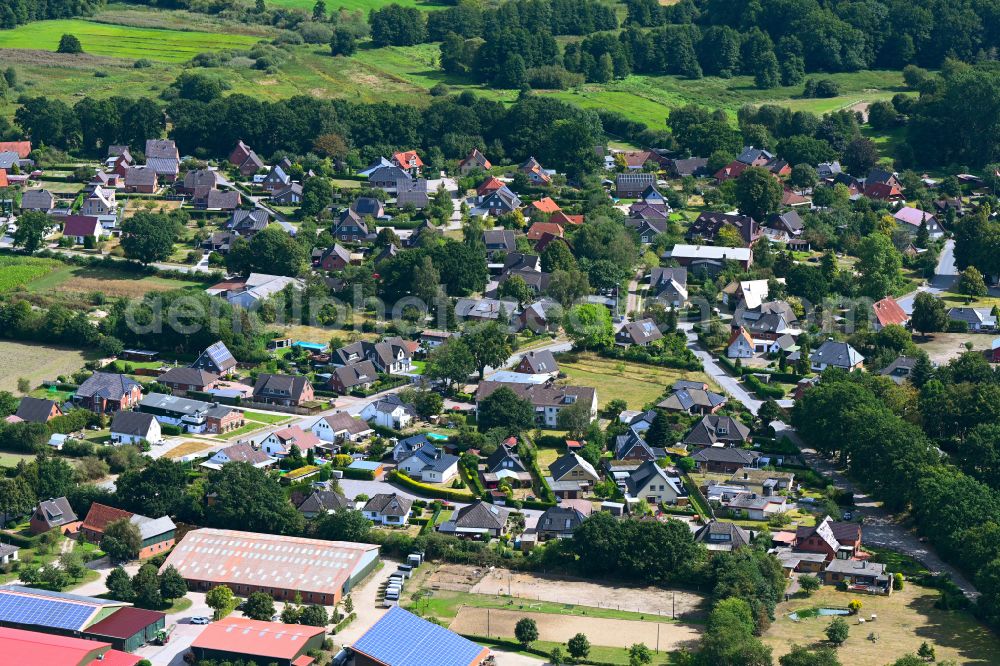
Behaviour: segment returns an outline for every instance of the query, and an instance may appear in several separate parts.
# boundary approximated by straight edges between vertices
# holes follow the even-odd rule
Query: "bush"
[[[435,497],[451,501],[466,502],[474,501],[477,498],[467,491],[461,491],[436,487],[425,484],[413,479],[404,473],[394,469],[389,475],[389,480],[397,483],[409,489],[430,497]]]
[[[763,398],[783,399],[785,394],[782,388],[765,384],[752,375],[744,375],[744,382],[758,397]]]

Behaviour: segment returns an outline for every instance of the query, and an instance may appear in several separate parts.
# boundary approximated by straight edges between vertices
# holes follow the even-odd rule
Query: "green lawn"
[[[267,424],[276,424],[285,422],[291,419],[293,417],[282,414],[275,414],[260,412],[248,411],[244,411],[244,416],[246,420]]]
[[[143,28],[116,25],[76,19],[37,21],[12,29],[0,31],[0,48],[33,49],[55,51],[62,34],[72,34],[79,38],[85,53],[89,54],[132,59],[144,58],[164,62],[185,62],[200,53],[228,48],[247,48],[259,41],[258,37],[228,33],[214,33]]]
[[[5,452],[0,452],[0,467],[16,467],[19,462],[23,460],[25,461],[29,461],[33,460],[35,456],[28,454]]]
[[[594,387],[597,391],[598,404],[601,408],[613,399],[624,399],[628,404],[628,408],[637,410],[660,397],[674,382],[681,379],[710,382],[704,373],[677,370],[599,357],[591,352],[577,355],[577,361],[559,360],[560,370],[567,375],[566,383]]]

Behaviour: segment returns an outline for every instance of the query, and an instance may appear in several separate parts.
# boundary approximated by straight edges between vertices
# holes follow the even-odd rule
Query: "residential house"
[[[541,220],[546,220],[555,213],[561,211],[559,205],[550,197],[547,196],[532,202],[528,205],[528,216],[534,218]]]
[[[217,451],[205,462],[201,466],[210,469],[219,470],[223,465],[233,462],[241,462],[249,464],[257,468],[264,469],[271,467],[278,460],[268,455],[265,451],[255,448],[249,443],[241,442],[223,448]]]
[[[378,426],[398,430],[405,429],[417,419],[417,414],[412,404],[403,402],[396,394],[389,394],[366,405],[362,410],[360,416],[368,422]]]
[[[129,193],[155,194],[158,188],[159,182],[159,176],[155,170],[147,166],[130,166],[125,173],[124,182],[124,192]]]
[[[703,417],[686,436],[683,442],[690,446],[706,446],[710,447],[719,446],[739,446],[750,441],[750,429],[740,421],[732,417],[710,414]]]
[[[391,164],[386,166],[380,166],[371,171],[368,175],[368,182],[370,187],[384,190],[388,193],[394,193],[399,183],[411,179],[410,173],[395,165]]]
[[[917,362],[917,357],[899,356],[886,367],[879,371],[879,374],[889,377],[892,381],[898,384],[902,384],[911,374]]]
[[[549,465],[550,476],[546,477],[545,481],[557,497],[563,499],[576,499],[588,492],[600,481],[600,476],[591,464],[574,452],[568,452]]]
[[[727,226],[731,227],[736,230],[746,246],[750,246],[760,238],[761,232],[756,221],[749,216],[737,214],[717,212],[702,212],[690,226],[686,235],[687,240],[694,240],[698,239],[709,242],[715,242],[720,231]]]
[[[739,178],[745,170],[751,166],[738,160],[734,160],[717,171],[713,176],[717,183],[721,184],[729,180],[733,180]]]
[[[676,178],[682,178],[690,176],[695,177],[703,177],[709,175],[708,164],[708,158],[692,157],[684,159],[668,159],[666,165],[666,170],[671,177]]]
[[[103,228],[98,218],[93,216],[75,215],[68,215],[63,218],[63,237],[72,239],[75,244],[85,244],[87,238],[91,238],[94,242],[101,237],[103,233]]]
[[[645,190],[650,187],[655,187],[656,183],[656,176],[652,173],[618,173],[615,178],[615,196],[620,199],[628,199],[640,197]]]
[[[536,333],[557,332],[561,324],[564,310],[559,303],[548,298],[543,298],[532,303],[525,305],[521,312],[516,318],[516,324],[520,330],[528,329]]]
[[[428,329],[421,332],[418,338],[422,349],[428,351],[435,349],[457,335],[456,333],[449,331],[436,330],[432,329]]]
[[[909,317],[895,299],[888,296],[872,304],[873,310],[875,317],[873,327],[876,332],[882,330],[885,326],[892,325],[907,326],[909,321]]]
[[[161,424],[181,427],[185,432],[200,433],[205,432],[208,411],[218,405],[214,403],[151,392],[142,398],[137,407],[140,411],[154,416]]]
[[[257,378],[253,391],[253,400],[257,402],[287,406],[300,406],[315,399],[313,388],[307,377],[264,373],[260,373]]]
[[[415,342],[404,340],[398,336],[393,336],[376,343],[368,341],[360,341],[334,350],[331,361],[336,365],[352,365],[366,360],[370,361],[378,372],[390,374],[400,374],[409,372],[412,366],[412,358],[414,353],[419,345]]]
[[[680,478],[669,472],[655,461],[645,461],[625,479],[625,491],[626,497],[638,500],[646,500],[650,506],[655,508],[661,503],[673,505],[681,498],[687,496],[687,492]]]
[[[815,372],[821,372],[830,366],[848,371],[863,369],[864,357],[849,344],[845,342],[828,339],[821,344],[810,356],[811,369]]]
[[[835,559],[826,565],[821,576],[825,583],[831,585],[839,585],[844,584],[849,592],[862,592],[872,594],[889,595],[893,588],[893,575],[888,572],[887,565],[883,563],[878,563],[868,560],[846,559]]]
[[[556,427],[559,412],[567,406],[581,402],[589,407],[590,420],[597,418],[597,391],[591,387],[548,384],[540,385],[485,381],[478,386],[476,393],[477,411],[480,403],[498,389],[504,387],[508,388],[520,398],[530,401],[535,411],[536,423],[541,426],[551,428]]]
[[[802,233],[804,229],[804,223],[800,215],[795,211],[789,211],[784,213],[774,213],[768,217],[765,225],[775,238],[779,240],[783,240],[798,238]]]
[[[266,175],[260,184],[263,189],[273,193],[282,190],[292,183],[291,178],[280,165],[275,165]]]
[[[266,436],[260,443],[260,449],[273,457],[280,459],[290,455],[293,446],[298,448],[302,455],[315,448],[320,444],[320,440],[312,431],[304,431],[300,426],[289,426],[273,432]]]
[[[453,515],[453,519],[440,524],[437,528],[439,532],[453,535],[461,538],[484,539],[498,538],[507,533],[510,510],[506,508],[486,503],[481,500],[477,500],[471,504],[457,510]]]
[[[112,413],[117,411],[130,409],[138,403],[142,396],[142,388],[139,383],[122,374],[96,372],[79,386],[73,396],[73,403],[97,413]]]
[[[676,267],[671,268],[657,267],[650,272],[650,285],[649,294],[654,298],[674,308],[681,308],[688,301],[687,276],[687,269]]]
[[[46,213],[50,213],[55,207],[55,197],[52,192],[44,189],[36,189],[23,192],[20,207],[22,211],[38,211]]]
[[[86,517],[81,525],[80,537],[93,544],[100,544],[107,526],[114,521],[125,519],[138,527],[140,534],[141,542],[138,557],[144,559],[167,551],[174,546],[176,526],[169,517],[151,518],[95,502],[91,506]]]
[[[458,456],[447,454],[441,449],[428,443],[421,446],[410,455],[406,456],[398,463],[397,468],[412,478],[425,482],[443,484],[448,483],[459,474],[458,466],[459,460]]]
[[[948,316],[951,321],[965,322],[970,332],[978,332],[992,330],[997,327],[997,319],[992,314],[990,308],[953,307],[948,310]]]
[[[282,206],[297,206],[302,203],[303,189],[299,183],[289,183],[288,185],[276,190],[271,194],[270,201],[274,204]]]
[[[385,213],[383,203],[378,199],[374,197],[358,197],[348,207],[363,218],[370,217],[373,219],[381,219],[387,217]]]
[[[373,363],[367,359],[353,364],[333,368],[327,383],[329,389],[345,395],[356,389],[367,389],[379,379],[379,374]]]
[[[477,197],[481,199],[487,196],[493,192],[505,186],[505,183],[495,176],[487,176],[479,186],[477,187],[476,192]]]
[[[205,421],[204,432],[210,434],[219,434],[233,431],[243,427],[246,423],[244,415],[242,411],[223,405],[213,403],[205,413]]]
[[[713,414],[727,404],[727,396],[707,390],[703,384],[696,386],[689,386],[684,382],[679,382],[673,386],[673,393],[664,400],[657,404],[657,408],[663,409],[667,411],[681,412],[704,415]]]
[[[179,192],[198,199],[203,198],[207,195],[209,191],[217,189],[219,182],[219,175],[217,171],[205,168],[207,169],[196,169],[188,171],[185,176],[181,185],[174,188]]]
[[[831,180],[842,173],[842,168],[838,160],[831,162],[825,162],[817,165],[817,173],[821,181],[822,180]]]
[[[620,461],[642,462],[659,460],[667,456],[663,448],[650,446],[645,440],[642,435],[648,428],[637,427],[631,423],[629,429],[625,434],[616,436],[613,459]]]
[[[615,344],[626,348],[635,345],[645,347],[657,341],[662,339],[663,335],[656,324],[652,319],[644,319],[624,324],[615,334]]]
[[[743,467],[735,472],[727,484],[745,489],[753,494],[765,497],[769,497],[785,491],[794,490],[794,473],[776,471],[751,467]]]
[[[78,520],[66,496],[40,501],[33,511],[30,521],[29,528],[30,532],[35,535],[43,533],[55,528],[66,529]]]
[[[359,243],[372,241],[376,238],[376,234],[363,217],[351,208],[347,208],[340,215],[333,231],[333,235],[340,241],[346,243]]]
[[[430,445],[430,440],[423,434],[418,434],[397,441],[394,446],[391,452],[393,461],[397,463],[414,454],[424,446]]]
[[[657,236],[666,233],[668,226],[667,219],[658,219],[654,217],[645,217],[641,219],[626,219],[626,225],[635,230],[642,245],[649,245],[655,242]]]
[[[173,183],[178,177],[180,164],[180,157],[174,141],[165,139],[147,139],[145,148],[146,166],[152,169],[156,172],[159,179]]]
[[[679,265],[687,267],[689,271],[704,272],[709,275],[715,275],[722,271],[727,261],[737,262],[743,270],[749,270],[753,257],[751,249],[743,247],[739,248],[729,247],[677,244],[664,254],[664,258],[676,260]]]
[[[490,216],[495,217],[518,210],[522,206],[522,202],[518,195],[505,185],[488,193],[482,197],[479,203],[476,207],[476,210],[481,211]]]
[[[313,266],[322,270],[334,272],[341,271],[349,265],[351,260],[350,252],[336,242],[333,247],[320,250],[317,255],[314,249]]]
[[[158,376],[156,381],[171,388],[174,393],[181,394],[191,391],[204,392],[213,387],[219,379],[219,375],[199,368],[189,367],[175,367]]]
[[[733,332],[727,344],[727,350],[726,354],[728,358],[753,358],[755,351],[754,341],[746,329],[741,326]]]
[[[549,507],[539,518],[535,528],[539,541],[547,541],[551,539],[565,539],[572,538],[574,531],[586,520],[586,516],[578,509],[571,507],[557,506]]]
[[[14,415],[21,421],[25,422],[40,423],[46,423],[54,418],[64,415],[57,401],[53,400],[35,398],[26,396],[21,399],[17,410]]]
[[[375,432],[366,421],[347,412],[337,412],[323,417],[310,426],[311,431],[324,442],[339,442],[348,441],[357,443],[366,440]]]
[[[237,145],[231,153],[228,159],[230,163],[237,167],[237,169],[244,178],[250,177],[259,171],[264,168],[264,163],[254,151],[241,141],[238,141]]]
[[[227,190],[225,191],[213,189],[208,191],[204,197],[195,200],[195,206],[198,208],[211,211],[234,211],[241,205],[242,201],[240,193],[234,190]]]
[[[390,526],[405,525],[408,521],[411,511],[413,500],[397,493],[381,493],[373,495],[362,509],[363,516],[377,525]]]
[[[513,301],[507,301],[485,298],[481,299],[459,298],[455,304],[455,316],[460,321],[476,321],[483,322],[498,321],[502,312],[509,316],[517,311],[517,303]]]
[[[500,445],[486,460],[482,472],[482,478],[487,489],[497,488],[505,480],[509,482],[512,487],[530,487],[532,483],[531,473],[520,457],[517,451],[517,440],[511,437]]]
[[[391,157],[391,163],[408,172],[411,176],[416,177],[420,175],[420,171],[425,165],[415,150],[395,152]]]
[[[234,210],[226,226],[231,230],[246,238],[250,238],[267,227],[270,223],[270,215],[267,210],[260,208],[256,208],[252,210]]]
[[[544,349],[536,351],[530,351],[521,356],[520,360],[514,367],[514,372],[537,375],[551,375],[553,378],[557,376],[559,371],[557,362],[551,350]]]
[[[492,258],[502,252],[505,256],[517,250],[517,240],[513,232],[509,229],[487,229],[483,234],[483,243],[486,247],[486,255]]]
[[[469,155],[459,163],[459,171],[463,176],[467,176],[471,173],[477,171],[486,171],[492,168],[492,164],[477,148],[473,148]]]
[[[823,554],[828,562],[835,559],[850,560],[856,558],[861,552],[862,529],[858,523],[834,521],[829,515],[811,527],[801,525],[796,529],[795,540],[793,548],[798,551],[818,553]]]
[[[751,545],[753,533],[732,522],[726,522],[712,521],[697,530],[694,535],[695,542],[703,544],[709,551],[731,551]]]
[[[932,214],[909,206],[904,206],[897,211],[893,216],[899,228],[904,230],[913,235],[917,234],[921,226],[925,226],[927,233],[931,239],[937,239],[944,236],[944,231],[939,224],[936,217]]]
[[[526,175],[531,183],[536,186],[546,186],[550,184],[552,179],[551,177],[554,172],[544,169],[536,159],[532,156],[518,167],[518,170]]]
[[[731,516],[738,517],[744,517],[751,520],[767,520],[776,514],[785,513],[788,509],[788,502],[784,496],[771,496],[765,497],[744,491],[722,505],[729,510]]]
[[[396,205],[400,208],[405,208],[411,206],[418,210],[426,209],[430,202],[430,197],[427,180],[422,178],[415,178],[411,179],[404,179],[397,181],[396,188],[396,192],[397,200]]]
[[[138,444],[143,441],[153,444],[160,444],[163,439],[159,422],[152,414],[128,411],[119,411],[114,414],[110,428],[110,440],[116,444]]]
[[[768,151],[763,149],[759,149],[752,146],[745,146],[737,158],[737,161],[744,164],[757,167],[764,166],[774,159],[774,155]]]
[[[238,364],[236,360],[223,342],[220,341],[213,344],[204,350],[190,367],[203,370],[221,376],[226,376],[232,373]]]
[[[535,243],[542,239],[547,234],[557,238],[562,238],[564,233],[563,227],[558,224],[550,222],[534,222],[528,230],[525,237],[531,242]]]
[[[316,490],[309,495],[302,503],[298,505],[297,509],[306,518],[311,520],[319,516],[343,510],[354,510],[354,503],[349,500],[342,494],[328,490]]]

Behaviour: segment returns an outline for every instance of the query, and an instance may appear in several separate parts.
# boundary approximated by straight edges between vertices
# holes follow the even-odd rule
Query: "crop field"
[[[0,390],[16,391],[18,379],[23,377],[29,379],[33,388],[45,380],[54,380],[58,375],[70,374],[81,369],[88,359],[87,355],[82,351],[41,344],[6,341],[0,341]]]
[[[0,256],[0,293],[6,293],[20,290],[30,283],[44,276],[62,265],[60,262],[44,258]]]
[[[96,269],[65,264],[52,260],[42,260],[52,262],[52,266],[24,284],[30,292],[52,294],[86,294],[100,292],[109,297],[140,297],[151,292],[184,289],[203,289],[205,284],[195,280],[180,280],[134,274],[106,269]]]
[[[183,62],[202,52],[222,50],[228,48],[246,48],[259,41],[259,37],[231,34],[142,28],[109,24],[83,20],[70,19],[35,22],[7,30],[0,30],[0,48],[55,50],[62,35],[72,34],[79,38],[85,53],[109,57],[136,59],[143,58],[165,62]]]

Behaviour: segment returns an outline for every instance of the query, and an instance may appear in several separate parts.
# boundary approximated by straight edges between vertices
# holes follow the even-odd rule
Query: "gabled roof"
[[[103,534],[105,529],[109,523],[122,519],[131,519],[134,514],[130,512],[106,505],[100,503],[94,502],[91,506],[86,517],[83,522],[82,528]]]
[[[457,527],[462,528],[502,530],[506,523],[510,513],[509,509],[478,500],[473,503],[458,510],[455,515],[455,522]]]
[[[308,379],[300,375],[293,376],[277,374],[261,373],[257,378],[253,392],[254,396],[277,394],[296,400],[301,399],[302,395],[308,384]]]
[[[228,617],[210,624],[198,635],[192,644],[195,648],[232,654],[249,655],[260,658],[260,663],[277,662],[287,663],[301,653],[310,639],[325,632],[324,628],[298,624],[285,624],[255,620],[239,617]]]
[[[713,409],[727,402],[726,396],[699,388],[678,388],[667,398],[659,403],[656,407],[676,411],[689,411],[695,407]]]
[[[510,445],[503,443],[486,459],[485,466],[489,472],[496,472],[503,469],[511,470],[517,472],[526,472],[527,469],[517,452],[516,446]]]
[[[155,420],[152,414],[138,412],[124,411],[118,411],[114,415],[110,428],[110,432],[114,434],[118,434],[144,437],[148,434]]]
[[[713,545],[717,547],[724,546],[733,549],[750,545],[751,539],[751,533],[735,523],[727,522],[712,521],[698,530],[694,536],[694,540],[699,543],[703,543],[711,549]]]
[[[35,516],[45,522],[49,527],[53,527],[70,523],[75,522],[77,517],[65,496],[39,502],[35,512]]]
[[[232,445],[219,450],[216,454],[222,454],[232,462],[244,462],[255,466],[274,461],[266,452],[255,448],[246,442]]]
[[[647,484],[654,478],[659,478],[664,484],[669,486],[678,496],[687,494],[679,478],[671,476],[654,460],[646,460],[625,479],[626,489],[631,497],[638,497]]]
[[[744,327],[740,326],[732,333],[725,347],[730,348],[735,344],[742,339],[750,349],[753,349],[753,339]]]
[[[573,469],[579,467],[595,478],[599,478],[599,475],[590,463],[575,453],[569,452],[550,464],[549,469],[553,479],[559,481],[565,475]]]
[[[223,342],[219,341],[211,345],[203,351],[196,361],[194,365],[200,365],[206,362],[209,362],[220,370],[224,372],[234,368],[237,364],[236,360]]]
[[[145,166],[132,166],[127,169],[125,176],[125,183],[126,187],[146,186],[155,186],[157,182],[158,176],[157,171],[152,168]]]
[[[469,165],[484,169],[488,169],[492,168],[492,164],[477,148],[473,148],[469,155],[460,162],[459,166],[462,167]]]
[[[712,414],[706,416],[698,422],[683,442],[690,445],[701,445],[710,446],[721,443],[730,445],[747,441],[750,435],[750,431],[748,427],[738,420],[731,417]]]
[[[3,142],[0,142],[0,152],[13,152],[17,154],[19,158],[24,159],[28,158],[32,148],[30,141],[7,141]]]
[[[558,364],[550,349],[542,349],[544,350],[530,351],[523,355],[517,365],[525,364],[532,374],[540,374],[553,373],[558,371]]]
[[[570,533],[578,527],[586,520],[586,516],[576,508],[557,505],[549,508],[540,516],[537,522],[536,529],[539,532],[551,532],[561,534]]]
[[[698,451],[691,456],[696,462],[703,462],[734,463],[742,465],[751,465],[760,457],[760,453],[744,449],[732,447],[714,446],[708,446]]]
[[[186,367],[176,367],[168,370],[156,378],[158,382],[166,384],[175,383],[196,386],[207,386],[218,380],[219,376],[215,374],[198,368]]]
[[[323,417],[321,420],[326,422],[334,433],[342,432],[346,431],[352,435],[357,435],[362,433],[371,431],[370,425],[363,420],[346,412],[337,412]]]
[[[64,222],[63,236],[97,236],[102,228],[99,220],[96,216],[80,215],[68,215],[63,218]]]
[[[888,296],[873,304],[873,310],[878,321],[881,326],[886,326],[894,324],[899,325],[904,325],[909,320],[909,316],[905,312],[893,298]]]
[[[813,364],[831,365],[840,368],[849,369],[864,362],[864,357],[848,343],[834,340],[826,340],[811,354],[810,359]]]
[[[354,505],[343,495],[336,492],[325,490],[319,490],[314,492],[299,505],[298,510],[303,513],[323,513],[345,509],[353,509]]]
[[[363,511],[376,513],[389,516],[406,516],[410,511],[413,501],[412,499],[401,495],[397,493],[380,493],[373,496],[363,507]]]
[[[636,344],[644,344],[661,339],[663,336],[655,322],[651,319],[644,319],[625,324],[619,331],[616,337],[620,340],[630,342]]]
[[[100,372],[95,372],[77,388],[75,395],[79,397],[97,397],[116,401],[121,399],[123,395],[129,394],[136,388],[141,387],[138,383],[124,375]]]
[[[52,400],[40,399],[26,396],[23,397],[15,414],[18,418],[24,421],[36,423],[46,423],[49,419],[52,413],[53,407],[57,407],[57,403]]]
[[[145,145],[145,149],[144,153],[147,159],[152,158],[157,158],[178,159],[178,150],[173,140],[165,139],[147,139]]]

